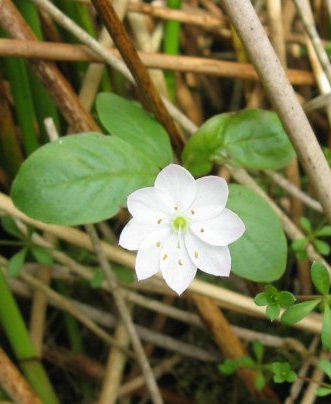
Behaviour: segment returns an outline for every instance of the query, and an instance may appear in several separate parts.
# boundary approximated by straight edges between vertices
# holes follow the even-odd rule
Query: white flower
[[[154,186],[140,189],[129,195],[127,203],[129,211],[133,217],[122,231],[119,242],[121,246],[129,250],[138,250],[135,267],[138,280],[145,279],[155,274],[160,270],[168,286],[180,295],[189,286],[196,274],[197,268],[209,274],[220,276],[229,276],[231,265],[231,258],[228,245],[242,236],[245,230],[245,225],[237,215],[225,207],[228,196],[228,187],[225,179],[215,176],[208,176],[195,180],[187,170],[179,165],[171,164],[162,170],[157,176]]]

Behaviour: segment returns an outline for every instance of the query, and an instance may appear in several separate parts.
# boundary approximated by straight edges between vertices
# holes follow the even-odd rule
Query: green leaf
[[[315,261],[312,265],[311,270],[311,275],[313,283],[316,289],[323,295],[327,295],[329,291],[330,285],[330,277],[328,272],[326,268],[322,263],[318,262]]]
[[[268,318],[272,321],[276,319],[279,316],[280,312],[280,305],[277,303],[273,303],[275,304],[269,304],[266,309],[266,314]]]
[[[1,224],[4,230],[9,234],[17,238],[21,239],[22,237],[22,236],[14,220],[9,216],[2,216],[1,219]]]
[[[295,303],[296,299],[294,295],[292,293],[285,291],[280,291],[278,295],[278,299],[279,303],[282,307],[287,308],[291,306]]]
[[[325,225],[327,226],[324,226],[314,234],[316,234],[316,236],[322,237],[326,237],[331,236],[331,226],[329,225]]]
[[[103,271],[101,268],[97,268],[94,273],[94,275],[90,282],[90,286],[94,289],[100,288],[102,284],[105,279],[105,276]]]
[[[14,277],[18,275],[22,270],[23,269],[28,249],[26,247],[22,249],[17,253],[10,258],[8,265],[8,273],[10,277]]]
[[[169,138],[166,131],[163,127],[151,114],[146,111],[136,102],[130,101],[115,94],[109,93],[102,93],[97,96],[96,106],[99,119],[109,133],[124,140],[129,143],[137,150],[143,153],[148,159],[154,163],[156,167],[162,168],[172,162],[173,158],[172,151]]]
[[[291,247],[294,252],[296,252],[301,251],[306,249],[308,243],[307,239],[303,238],[301,239],[297,239],[292,242]]]
[[[254,383],[257,390],[262,390],[264,387],[266,383],[265,377],[264,376],[262,372],[257,372],[255,377],[255,381]]]
[[[331,378],[331,362],[327,360],[321,360],[320,362],[319,360],[318,367],[320,368],[326,373],[330,380]]]
[[[255,304],[259,306],[266,306],[268,304],[267,295],[265,292],[260,292],[262,293],[257,294],[254,299]]]
[[[311,233],[312,231],[312,226],[308,218],[304,217],[301,217],[300,220],[300,224],[301,228],[307,232],[307,233]]]
[[[22,165],[12,187],[12,197],[16,206],[30,217],[49,223],[74,225],[97,222],[113,216],[125,205],[128,194],[139,188],[152,184],[158,172],[157,168],[131,145],[116,137],[105,136],[94,133],[85,133],[78,135],[71,135],[45,145],[32,154]]]
[[[319,253],[326,256],[330,254],[330,248],[329,244],[321,240],[315,239],[314,238],[313,243],[318,251],[319,251]]]
[[[232,261],[232,269],[234,273],[244,278],[259,282],[270,282],[279,279],[285,271],[287,256],[287,244],[283,229],[277,216],[267,203],[257,194],[253,191],[243,186],[235,184],[231,184],[229,198],[227,207],[239,215],[245,224],[246,228],[245,234],[237,241],[230,246]]]
[[[218,368],[220,372],[226,375],[230,375],[236,372],[236,371],[240,366],[240,362],[239,364],[238,360],[233,360],[227,359],[221,364],[220,364]]]
[[[45,265],[52,265],[54,262],[54,260],[51,254],[50,253],[49,249],[41,247],[42,246],[32,245],[30,249],[33,255],[37,261],[38,262]]]
[[[113,265],[112,269],[115,274],[120,282],[127,284],[133,283],[134,282],[136,278],[135,277],[134,271],[126,267],[121,266],[117,266]]]
[[[187,144],[183,153],[183,160],[184,166],[190,170],[194,175],[203,175],[209,172],[212,167],[212,163],[216,161],[220,163],[228,162],[238,166],[253,169],[278,169],[284,167],[294,158],[295,154],[294,150],[282,125],[276,113],[259,109],[253,109],[249,110],[243,110],[236,113],[227,113],[215,116],[205,122],[192,137]]]
[[[314,309],[320,302],[320,300],[310,300],[312,301],[308,301],[296,304],[288,308],[283,314],[281,318],[281,321],[285,323],[290,324],[295,323],[301,320],[314,310]]]
[[[297,377],[296,373],[292,370],[290,364],[287,362],[275,362],[271,364],[271,370],[272,370],[274,374],[273,379],[275,383],[291,382],[295,381]]]
[[[252,345],[252,348],[255,356],[258,362],[261,363],[263,358],[264,352],[264,345],[259,341],[254,341]]]
[[[323,347],[329,350],[331,350],[331,312],[329,304],[325,303],[324,306],[323,322],[322,327],[321,338]]]
[[[319,387],[318,389],[317,387],[316,394],[317,396],[322,397],[326,396],[330,394],[331,394],[331,388],[325,387]]]

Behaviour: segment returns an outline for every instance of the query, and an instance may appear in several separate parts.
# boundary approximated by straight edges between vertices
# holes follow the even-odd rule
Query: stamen
[[[161,246],[161,242],[159,240],[156,244],[156,247],[160,247]]]
[[[167,253],[166,255],[165,253],[162,259],[162,260],[166,260],[168,257]]]
[[[176,206],[175,205],[174,210],[178,211],[178,206]]]
[[[204,233],[205,229],[204,231],[204,228],[201,228],[200,231],[202,233]]]
[[[179,259],[178,261],[178,265],[183,266],[183,264],[182,260]]]
[[[157,224],[161,224],[162,220],[163,219],[158,219]]]
[[[194,252],[194,257],[197,258],[199,257],[199,252],[197,251]]]
[[[195,210],[191,209],[191,211],[190,211],[193,216],[195,214]]]

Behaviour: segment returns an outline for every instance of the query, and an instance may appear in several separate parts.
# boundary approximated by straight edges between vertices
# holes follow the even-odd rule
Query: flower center
[[[188,220],[184,217],[182,216],[178,216],[176,217],[175,217],[172,223],[174,229],[178,231],[182,230],[186,228],[188,224]]]

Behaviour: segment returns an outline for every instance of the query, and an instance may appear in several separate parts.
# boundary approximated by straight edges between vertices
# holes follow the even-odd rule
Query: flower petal
[[[167,241],[161,253],[160,265],[162,274],[168,286],[172,289],[179,295],[186,290],[196,275],[197,269],[188,255],[185,245],[181,237],[176,234],[172,234],[170,238]]]
[[[228,195],[228,186],[224,178],[219,177],[215,176],[207,176],[196,180],[197,190],[196,196],[189,210],[189,214],[190,218],[199,220],[206,219],[219,215],[225,207],[227,201]]]
[[[123,229],[120,236],[119,241],[119,245],[124,248],[131,251],[138,250],[140,245],[143,241],[148,236],[154,231],[158,231],[160,229],[157,224],[143,223],[137,221],[136,219],[132,218]]]
[[[160,269],[160,257],[161,251],[171,234],[170,228],[165,227],[161,229],[154,232],[147,237],[141,244],[137,254],[135,268],[138,280],[145,279],[157,273]]]
[[[245,226],[241,219],[233,212],[226,208],[221,212],[221,214],[211,219],[194,222],[192,221],[190,225],[190,228],[195,235],[199,238],[206,243],[216,246],[225,246],[235,241],[242,236],[245,231]]]
[[[194,199],[196,192],[196,182],[193,176],[184,168],[175,164],[171,164],[161,170],[156,179],[155,183],[155,187],[168,193],[172,197],[174,205],[177,207],[177,210],[184,210],[188,209]]]
[[[166,193],[161,190],[157,189],[153,187],[146,187],[138,190],[129,195],[127,201],[128,209],[132,216],[137,219],[141,222],[152,222],[157,224],[161,218],[163,225],[167,219],[168,222],[171,213],[173,209],[173,203],[171,199]]]
[[[188,253],[191,259],[196,266],[202,271],[212,275],[221,276],[229,276],[231,268],[231,259],[230,252],[228,247],[216,246],[204,243],[200,239],[190,232],[185,235],[185,242]]]

